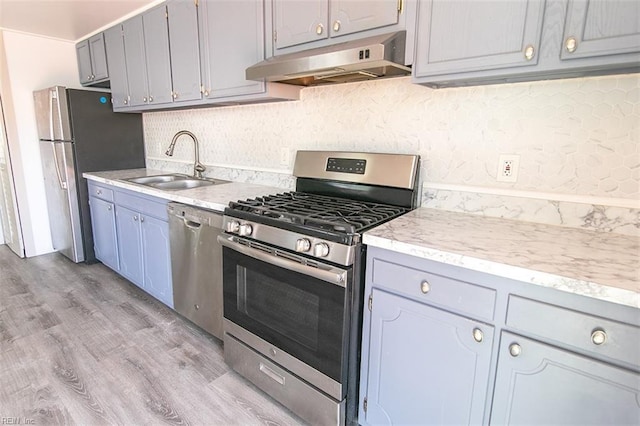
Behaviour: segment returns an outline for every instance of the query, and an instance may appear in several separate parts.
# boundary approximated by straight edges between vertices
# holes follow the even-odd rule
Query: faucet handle
[[[202,173],[206,170],[206,168],[202,163],[198,162],[194,164],[194,176],[201,177],[202,177]]]

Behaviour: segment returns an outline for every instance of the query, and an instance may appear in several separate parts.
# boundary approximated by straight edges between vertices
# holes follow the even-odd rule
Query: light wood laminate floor
[[[0,246],[0,425],[17,419],[23,424],[76,424],[83,425],[104,424],[149,425],[164,424],[195,425],[299,425],[302,421],[227,367],[224,361],[221,341],[207,334],[101,264],[74,264],[58,253],[21,260],[5,246]]]

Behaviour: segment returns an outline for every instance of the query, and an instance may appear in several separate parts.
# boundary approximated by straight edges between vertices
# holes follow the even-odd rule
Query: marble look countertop
[[[465,268],[634,307],[640,308],[640,237],[569,228],[425,208],[420,208],[376,228],[364,234],[363,242],[369,245]]]
[[[282,188],[273,187],[254,184],[234,182],[190,189],[173,191],[157,189],[152,187],[133,183],[122,180],[135,177],[168,174],[164,171],[142,168],[138,169],[83,173],[83,176],[89,180],[99,182],[169,200],[217,211],[222,211],[228,206],[229,202],[244,199],[285,192]]]

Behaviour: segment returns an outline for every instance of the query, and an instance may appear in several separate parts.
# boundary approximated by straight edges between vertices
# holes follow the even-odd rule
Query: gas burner
[[[232,216],[240,216],[245,219],[263,222],[276,226],[280,223],[282,227],[300,232],[321,232],[325,238],[329,234],[335,234],[340,238],[345,235],[350,236],[361,233],[390,219],[406,213],[409,209],[390,205],[333,197],[301,192],[289,192],[229,203],[229,207],[225,210],[225,214]]]

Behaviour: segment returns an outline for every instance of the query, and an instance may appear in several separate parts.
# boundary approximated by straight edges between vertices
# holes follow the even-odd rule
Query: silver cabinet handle
[[[521,346],[517,343],[511,343],[513,344],[509,345],[509,352],[512,357],[517,357],[521,354],[522,350]]]
[[[525,59],[529,61],[529,60],[533,59],[533,58],[535,54],[535,50],[534,46],[530,45],[529,45],[525,47],[524,53]]]
[[[97,189],[96,192],[98,195],[101,195],[102,193],[103,192],[99,189]]]
[[[593,331],[591,335],[591,339],[592,343],[599,346],[605,343],[607,339],[607,335],[605,331],[601,329],[597,329]]]
[[[483,341],[483,332],[482,330],[478,328],[474,328],[472,333],[473,335],[474,340],[479,343]]]
[[[174,100],[178,98],[178,94],[177,92],[173,92],[172,95],[172,97]]]
[[[126,98],[123,102],[124,105],[128,105],[128,101]]]
[[[107,210],[110,211],[112,210],[112,208],[109,204],[109,206],[107,206]]]
[[[317,35],[321,35],[324,31],[324,27],[322,23],[318,23],[316,27],[316,33]]]
[[[333,30],[334,32],[338,32],[340,30],[341,26],[341,22],[339,20],[335,20],[333,24]]]
[[[140,222],[144,222],[144,217],[140,217]]]
[[[423,294],[427,294],[431,289],[430,284],[427,280],[425,280],[421,282],[420,287],[421,291]]]
[[[153,96],[149,96],[149,102],[153,102]]]
[[[575,37],[569,37],[565,42],[565,49],[570,53],[572,53],[576,51],[577,47],[577,41]]]
[[[136,215],[134,215],[133,218],[134,221],[137,221],[138,220],[138,216]]]
[[[147,102],[147,97],[143,97],[143,102],[147,103],[145,102]]]

